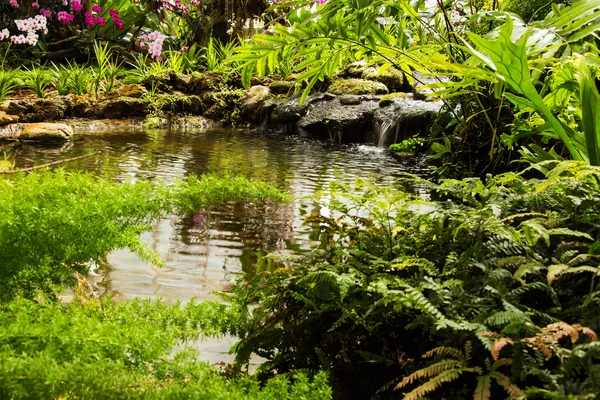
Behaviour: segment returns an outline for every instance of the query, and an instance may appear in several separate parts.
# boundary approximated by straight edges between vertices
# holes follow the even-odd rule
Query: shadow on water
[[[96,155],[64,164],[65,169],[85,170],[121,181],[132,181],[144,179],[161,179],[167,181],[193,173],[200,174],[209,172],[241,174],[270,182],[299,198],[323,190],[334,180],[350,182],[358,177],[374,179],[379,182],[390,182],[405,172],[420,173],[426,167],[415,158],[398,161],[385,150],[372,146],[343,146],[285,136],[253,133],[230,129],[211,129],[198,132],[150,131],[143,133],[115,133],[100,135],[79,135],[73,145],[45,148],[24,144],[7,148],[6,157],[15,161],[17,169],[75,157],[96,151]],[[216,298],[212,291],[224,289],[237,274],[252,272],[259,257],[274,251],[289,253],[306,251],[319,244],[320,232],[313,227],[302,225],[303,217],[319,209],[307,200],[297,200],[289,205],[243,203],[227,204],[184,217],[174,215],[156,222],[154,231],[144,235],[143,239],[166,261],[166,268],[154,268],[126,251],[116,251],[108,256],[107,261],[92,272],[91,279],[101,292],[110,293],[117,300],[131,299],[138,296],[163,298],[168,301],[185,300],[195,297],[201,300]]]

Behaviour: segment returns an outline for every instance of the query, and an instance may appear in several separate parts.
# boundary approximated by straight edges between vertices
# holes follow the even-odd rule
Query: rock
[[[112,100],[106,100],[97,105],[95,113],[96,117],[114,119],[136,117],[142,117],[149,113],[149,102],[141,99],[126,97],[122,97]]]
[[[412,86],[405,84],[404,74],[399,70],[393,67],[388,68],[379,75],[379,67],[375,66],[376,67],[370,67],[365,69],[362,75],[362,79],[377,81],[384,84],[390,92],[399,92],[404,91],[408,92],[412,91]]]
[[[10,100],[4,103],[2,109],[8,114],[18,116],[20,121],[25,122],[36,122],[60,120],[65,118],[71,109],[71,99],[67,96],[56,96],[58,97],[40,99],[24,100]]]
[[[173,89],[183,92],[187,92],[189,89],[189,85],[191,80],[190,76],[179,73],[172,71],[170,75],[170,84]]]
[[[353,95],[341,95],[340,97],[339,95],[339,100],[342,105],[356,105],[367,99],[365,96]]]
[[[377,82],[360,79],[336,79],[328,89],[328,92],[337,95],[349,94],[354,95],[361,95],[368,94],[372,95],[381,94],[387,94],[388,90],[384,84]]]
[[[70,97],[65,96],[60,96],[52,98],[44,99],[39,99],[34,102],[32,111],[34,115],[21,117],[21,121],[26,122],[35,122],[54,121],[64,119],[68,114],[72,106]]]
[[[73,130],[69,125],[56,123],[32,123],[30,124],[26,124],[23,129],[18,138],[20,140],[41,141],[39,142],[50,141],[70,141],[73,135]]]
[[[354,62],[348,65],[344,70],[342,74],[342,76],[344,76],[350,78],[362,78],[364,72],[367,68],[367,61],[363,60],[355,62]]]
[[[195,114],[200,114],[203,112],[204,106],[199,96],[193,95],[186,95],[181,94],[177,95],[158,95],[154,101],[162,111],[178,113]]]
[[[383,107],[378,107],[374,114],[374,124],[378,145],[383,146],[392,143],[396,143],[409,138],[419,133],[426,134],[429,130],[434,120],[435,116],[439,113],[443,103],[439,102],[427,102],[413,99],[408,95],[403,96],[396,96],[391,99],[391,103]]]
[[[265,105],[265,109],[270,108],[271,104],[276,104],[272,107],[272,111],[270,114],[270,122],[273,124],[287,124],[296,122],[303,116],[304,116],[310,105],[322,102],[330,99],[334,99],[337,96],[321,93],[316,93],[309,96],[303,104],[300,104],[300,95],[282,100],[275,100],[271,102],[267,102]]]
[[[270,82],[269,88],[272,93],[277,94],[287,94],[293,91],[295,87],[295,82],[285,81],[275,81],[271,83]]]
[[[148,90],[142,85],[138,84],[129,84],[117,88],[111,91],[107,96],[108,99],[112,99],[122,97],[140,98],[147,94]]]
[[[203,92],[200,96],[204,109],[203,116],[216,121],[224,121],[230,123],[237,122],[242,111],[240,109],[242,101],[247,92],[241,89],[226,89],[226,90],[211,92]]]
[[[301,131],[312,137],[327,139],[332,139],[341,142],[363,142],[367,140],[369,132],[372,132],[374,112],[379,108],[378,103],[378,99],[366,99],[358,104],[352,105],[346,105],[342,104],[339,97],[338,98],[320,103],[311,105],[305,116],[300,119],[297,124]]]
[[[22,116],[27,114],[31,114],[33,110],[33,106],[31,101],[25,100],[9,100],[4,103],[2,107],[5,112],[12,115]]]
[[[379,101],[379,106],[381,107],[385,107],[394,103],[395,98],[411,98],[411,94],[407,93],[399,92],[397,93],[392,93],[382,96],[380,100]]]
[[[254,86],[249,88],[242,100],[241,107],[243,114],[253,121],[259,121],[263,116],[262,109],[265,102],[268,98],[270,91],[268,87],[262,86]]]
[[[19,121],[19,117],[15,115],[10,115],[3,111],[0,111],[0,126],[3,126],[11,123],[15,123]]]
[[[170,92],[170,82],[171,78],[169,72],[162,72],[158,73],[150,74],[143,79],[142,84],[146,89],[151,90],[159,90],[163,92]]]
[[[200,94],[204,92],[211,91],[219,91],[223,88],[224,84],[223,78],[220,75],[208,72],[203,74],[197,72],[193,72],[190,76],[190,80],[187,88],[183,92],[187,93]]]
[[[94,109],[92,101],[88,99],[83,99],[79,100],[76,100],[71,110],[73,117],[91,117],[94,113]]]

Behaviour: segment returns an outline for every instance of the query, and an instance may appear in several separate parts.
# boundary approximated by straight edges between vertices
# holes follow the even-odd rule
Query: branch
[[[63,160],[60,160],[40,165],[21,169],[5,171],[0,171],[0,174],[13,174],[23,172],[28,172],[39,169],[51,166],[69,162],[77,160],[101,153],[98,151],[95,152],[91,153],[81,156],[71,158]]]

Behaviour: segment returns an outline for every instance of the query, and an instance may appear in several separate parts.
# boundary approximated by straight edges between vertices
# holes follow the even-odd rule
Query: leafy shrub
[[[425,142],[423,138],[414,137],[412,138],[406,139],[398,143],[391,144],[389,148],[393,151],[404,152],[413,152],[422,147]]]
[[[0,305],[0,397],[15,399],[93,398],[98,399],[163,399],[182,398],[215,399],[325,399],[331,397],[326,375],[321,372],[311,381],[301,373],[289,378],[283,376],[267,382],[262,388],[257,380],[247,376],[226,380],[213,367],[197,361],[195,351],[180,346],[181,340],[192,339],[208,334],[235,333],[244,328],[246,312],[236,312],[221,304],[208,302],[198,304],[188,303],[183,309],[179,303],[169,307],[160,301],[138,300],[130,303],[92,302],[85,304],[74,302],[66,305],[58,303],[41,303],[21,299]]]
[[[0,179],[0,301],[7,301],[18,295],[31,298],[38,290],[51,295],[63,285],[73,286],[75,282],[74,272],[85,274],[90,261],[98,261],[111,251],[120,248],[127,248],[141,257],[158,265],[163,264],[159,257],[140,241],[139,234],[152,229],[152,222],[159,217],[176,209],[185,212],[225,201],[245,200],[286,199],[281,192],[263,183],[253,182],[243,178],[220,178],[210,175],[199,178],[192,176],[169,187],[159,182],[116,183],[84,173],[57,170],[36,172],[18,176],[13,180]]]
[[[252,351],[269,360],[260,369],[264,376],[308,368],[329,370],[335,392],[345,397],[368,398],[378,393],[381,397],[397,398],[401,389],[408,399],[427,397],[459,399],[476,398],[502,398],[521,395],[525,389],[558,396],[599,393],[600,349],[594,332],[600,328],[597,278],[600,264],[600,168],[577,162],[545,162],[520,173],[510,173],[481,179],[447,180],[438,185],[417,179],[416,183],[428,185],[442,201],[425,201],[396,188],[376,186],[358,180],[352,188],[334,184],[322,204],[332,211],[331,217],[313,213],[306,222],[320,226],[328,245],[304,260],[279,258],[279,266],[238,286],[235,296],[237,304],[251,306],[255,325],[236,346],[237,362],[244,365]],[[524,174],[539,176],[528,180]]]

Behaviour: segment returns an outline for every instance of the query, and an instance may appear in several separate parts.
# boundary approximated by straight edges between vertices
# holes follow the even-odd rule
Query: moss
[[[407,98],[411,96],[409,94],[400,92],[401,93],[393,93],[387,94],[381,97],[379,104],[380,107],[385,107],[392,104],[396,98]]]
[[[294,90],[295,86],[295,82],[287,81],[273,81],[269,86],[270,91],[275,94],[286,94]]]
[[[388,94],[388,89],[383,83],[359,79],[337,79],[339,80],[334,80],[328,90],[330,93],[338,95],[349,94],[359,95],[364,94],[368,94],[372,95],[379,94]]]
[[[391,91],[402,91],[406,87],[405,83],[404,74],[400,71],[394,68],[389,68],[385,70],[380,75],[378,72],[379,68],[372,67],[364,70],[362,77],[364,79],[371,80],[383,83]]]

